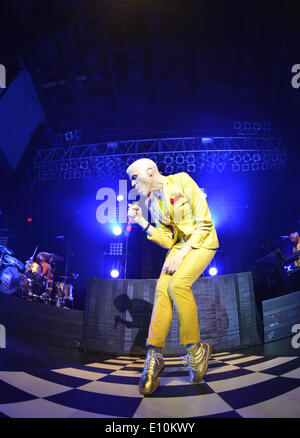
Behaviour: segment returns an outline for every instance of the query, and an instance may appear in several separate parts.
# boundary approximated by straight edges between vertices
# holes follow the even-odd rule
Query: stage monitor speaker
[[[264,343],[287,337],[293,335],[292,330],[293,325],[300,324],[300,291],[268,300],[262,302],[264,330]]]
[[[254,293],[259,316],[261,323],[263,320],[263,316],[262,301],[271,299],[291,293],[295,291],[292,284],[291,280],[282,265],[282,261],[279,254],[275,251],[274,251],[257,261],[252,270],[254,289]]]

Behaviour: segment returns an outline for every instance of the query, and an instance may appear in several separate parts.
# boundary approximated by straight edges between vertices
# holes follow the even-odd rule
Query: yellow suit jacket
[[[206,200],[205,195],[192,178],[187,173],[183,172],[167,176],[167,181],[163,185],[163,196],[162,203],[159,205],[155,197],[151,198],[153,202],[149,203],[152,219],[155,223],[155,227],[151,236],[147,235],[147,238],[165,248],[169,249],[175,246],[182,246],[186,241],[192,248],[198,248],[203,247],[209,249],[217,249],[219,244],[216,232]],[[161,208],[162,204],[164,208]]]

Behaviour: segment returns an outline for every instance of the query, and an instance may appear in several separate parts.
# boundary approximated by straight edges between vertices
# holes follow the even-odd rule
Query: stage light
[[[209,270],[209,274],[212,276],[218,275],[217,274],[217,268],[213,267],[212,266]]]
[[[122,242],[118,242],[118,243],[113,242],[111,243],[110,244],[110,250],[109,255],[114,256],[122,256],[123,254],[123,244]]]
[[[112,278],[118,278],[120,274],[118,270],[116,269],[112,269],[114,270],[111,270],[110,274]]]
[[[256,162],[261,160],[261,157],[259,153],[257,153],[253,155],[253,161]]]
[[[216,165],[216,169],[220,172],[223,172],[225,168],[225,164],[224,162],[220,162]]]
[[[68,162],[64,162],[60,164],[60,169],[63,173],[64,172],[68,171],[69,167],[69,163]]]
[[[250,169],[250,167],[248,163],[243,163],[242,166],[242,171],[244,172],[248,172]]]
[[[213,138],[209,137],[202,137],[201,140],[202,144],[208,144],[213,143]]]
[[[28,219],[27,217],[27,222],[32,222],[32,218],[30,216]]]
[[[195,155],[193,154],[189,154],[186,156],[186,160],[188,164],[194,164],[196,160],[195,157]]]
[[[65,132],[65,137],[66,141],[70,141],[73,140],[73,133],[72,131],[69,131]]]
[[[76,179],[81,179],[81,172],[79,171],[74,171],[73,174],[73,178]]]
[[[118,195],[117,197],[117,201],[120,202],[123,200],[124,200],[124,196],[122,195]]]
[[[85,178],[90,178],[91,176],[91,171],[89,168],[88,170],[84,170],[82,175],[84,179]]]
[[[170,155],[165,155],[164,158],[163,162],[165,163],[163,164],[170,165],[173,163],[173,157]]]
[[[174,170],[173,166],[167,165],[165,168],[165,173],[168,174],[172,174]]]
[[[190,173],[194,173],[196,169],[195,168],[195,164],[188,164],[187,167],[187,172]]]
[[[248,153],[247,153],[243,155],[243,160],[245,163],[249,163],[247,162],[251,161],[251,155]]]
[[[114,235],[120,235],[122,233],[122,229],[119,225],[115,225],[112,230]]]
[[[181,155],[177,155],[176,158],[176,164],[181,165],[185,162],[185,159],[184,155],[180,154]]]
[[[240,154],[238,153],[239,154],[234,154],[234,155],[233,159],[234,163],[238,163],[241,162],[242,158]]]
[[[87,170],[89,167],[89,161],[87,160],[81,160],[80,163],[79,167],[84,170]]]
[[[78,168],[78,162],[76,161],[70,161],[70,169],[73,170],[77,170]]]

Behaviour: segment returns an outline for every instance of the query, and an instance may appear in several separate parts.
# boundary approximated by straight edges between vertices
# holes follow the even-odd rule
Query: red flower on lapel
[[[173,206],[175,202],[176,203],[182,196],[182,194],[180,193],[178,194],[174,197],[170,198],[170,201]]]

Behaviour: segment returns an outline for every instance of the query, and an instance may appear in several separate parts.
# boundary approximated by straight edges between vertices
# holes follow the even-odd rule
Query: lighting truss
[[[111,143],[102,143],[83,145],[74,145],[38,150],[34,158],[33,167],[38,180],[50,181],[60,179],[64,180],[87,178],[126,178],[126,169],[134,161],[143,157],[150,158],[157,163],[163,173],[168,174],[185,171],[189,173],[200,172],[222,172],[226,170],[237,172],[272,170],[284,170],[287,160],[287,151],[281,138],[244,136],[238,137],[191,137],[121,141],[114,143],[114,148],[111,147]]]

